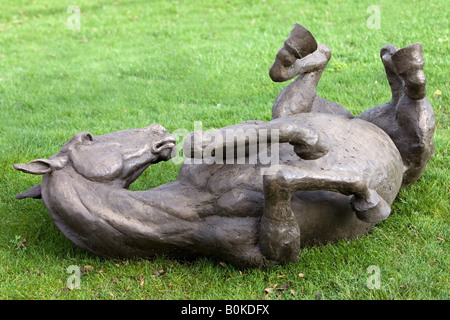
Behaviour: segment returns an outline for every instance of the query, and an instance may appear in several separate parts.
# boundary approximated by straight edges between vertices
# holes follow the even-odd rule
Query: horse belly
[[[350,119],[329,115],[315,115],[307,114],[298,116],[298,121],[326,134],[331,143],[329,152],[324,156],[315,160],[302,160],[294,153],[293,148],[287,146],[282,150],[283,162],[296,167],[319,172],[346,172],[359,177],[367,187],[376,191],[389,205],[393,203],[401,186],[403,171],[403,163],[399,152],[390,138],[384,131],[372,124],[358,119]],[[350,239],[366,234],[375,224],[361,221],[357,218],[350,205],[351,196],[325,190],[317,191],[298,191],[294,193],[291,202],[291,206],[299,224],[302,246],[307,246],[337,241],[341,239]]]
[[[352,239],[368,233],[370,229],[374,226],[374,223],[363,222],[357,218],[350,205],[350,196],[346,196],[335,192],[327,191],[297,191],[293,196],[291,202],[291,207],[296,216],[300,231],[300,243],[301,247],[306,247],[336,242],[342,239]]]
[[[382,129],[368,122],[358,119],[349,119],[340,116],[316,114],[303,114],[294,119],[300,123],[311,127],[318,131],[326,134],[330,141],[330,148],[328,153],[322,157],[315,160],[302,160],[293,152],[293,148],[285,147],[281,162],[301,168],[314,171],[347,172],[360,177],[369,188],[376,190],[385,201],[391,205],[400,188],[404,170],[402,158],[393,141]]]

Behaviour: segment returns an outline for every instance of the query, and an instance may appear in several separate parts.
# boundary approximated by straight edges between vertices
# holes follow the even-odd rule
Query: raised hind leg
[[[317,96],[317,86],[321,76],[331,57],[331,52],[328,46],[324,44],[317,45],[316,41],[312,35],[307,29],[297,23],[278,52],[275,60],[269,71],[270,78],[276,82],[282,82],[297,77],[294,81],[284,88],[277,97],[273,105],[272,112],[272,119],[288,116],[294,114],[312,112],[339,114],[351,117],[351,115],[345,108],[338,104]]]
[[[407,187],[419,179],[423,172],[434,151],[434,143],[432,138],[435,130],[435,120],[433,108],[426,97],[426,79],[423,69],[424,63],[421,43],[416,43],[399,50],[392,46],[382,47],[381,56],[392,91],[392,101],[370,109],[360,114],[358,118],[371,122],[384,130],[391,138],[400,152],[403,160],[405,171],[403,179],[403,186]]]
[[[296,61],[292,67],[288,70],[286,79],[292,74],[299,75],[296,79],[282,90],[274,102],[272,110],[272,119],[283,117],[293,114],[311,112],[313,107],[314,101],[317,96],[317,86],[321,76],[332,54],[326,45],[320,45],[316,51],[302,59]]]
[[[434,146],[433,137],[435,129],[435,117],[433,108],[426,97],[426,79],[423,69],[424,64],[421,43],[416,43],[400,50],[395,53],[392,58],[398,73],[404,84],[404,95],[401,97],[396,106],[396,120],[399,130],[393,139],[402,156],[405,167],[405,171],[403,179],[403,186],[409,186],[420,178],[424,170],[434,151]]]

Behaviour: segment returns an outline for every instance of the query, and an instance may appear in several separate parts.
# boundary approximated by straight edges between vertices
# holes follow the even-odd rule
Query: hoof
[[[292,54],[298,59],[300,59],[316,51],[318,46],[316,41],[313,35],[306,28],[299,24],[295,24],[287,39],[285,40],[284,45],[288,51]]]
[[[370,223],[374,223],[382,221],[388,218],[390,214],[391,210],[390,205],[374,191],[372,189],[370,197],[370,200],[362,199],[353,196],[351,200],[351,207],[355,212],[358,219],[362,221]]]
[[[426,78],[423,69],[424,63],[421,43],[416,43],[399,50],[393,54],[391,58],[399,76],[405,81],[405,94],[410,98],[414,100],[419,100],[424,98],[426,94]]]
[[[317,42],[311,33],[304,27],[298,24],[295,24],[292,30],[280,49],[279,50],[272,66],[269,71],[269,75],[274,82],[283,82],[291,79],[301,73],[301,70],[296,70],[295,65],[299,59],[301,59],[315,52],[318,48]]]

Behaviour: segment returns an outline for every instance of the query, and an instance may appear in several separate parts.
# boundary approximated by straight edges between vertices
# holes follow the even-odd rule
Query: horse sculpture
[[[176,154],[176,138],[159,124],[96,136],[86,132],[77,134],[55,155],[47,159],[38,159],[26,164],[16,164],[13,168],[27,173],[43,175],[42,183],[21,194],[17,198],[42,198],[56,225],[68,239],[80,247],[103,257],[135,258],[139,257],[150,258],[160,253],[177,259],[205,255],[243,267],[264,267],[297,261],[301,247],[354,238],[366,234],[375,224],[389,217],[391,205],[402,186],[409,186],[420,177],[433,152],[434,112],[425,95],[425,82],[421,45],[417,44],[398,50],[392,46],[383,47],[381,55],[393,94],[391,102],[371,109],[354,118],[344,107],[316,95],[317,84],[332,54],[327,45],[318,45],[309,31],[297,23],[278,52],[269,74],[274,81],[285,81],[298,77],[275,98],[272,121],[248,121],[212,132],[195,132],[186,137],[183,148],[186,159],[176,180],[145,191],[129,191],[128,187],[150,164],[168,160]],[[269,153],[272,161],[264,161]]]

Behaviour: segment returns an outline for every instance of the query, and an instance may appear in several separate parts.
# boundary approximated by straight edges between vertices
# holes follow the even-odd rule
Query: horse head
[[[168,161],[176,151],[175,146],[176,140],[165,128],[158,124],[154,124],[144,128],[124,130],[103,135],[95,136],[88,132],[77,133],[64,145],[58,153],[48,159],[37,159],[25,164],[15,164],[14,169],[27,173],[40,175],[49,174],[55,171],[62,170],[70,166],[81,176],[92,181],[117,185],[127,189],[131,183],[136,180],[149,165],[162,161]],[[40,189],[39,185],[16,197],[18,198],[32,197],[37,199],[40,195]]]

